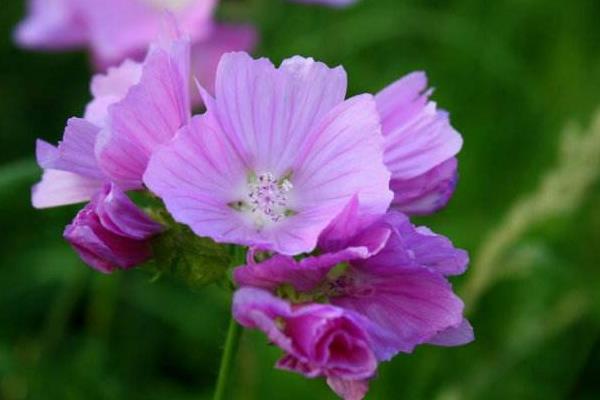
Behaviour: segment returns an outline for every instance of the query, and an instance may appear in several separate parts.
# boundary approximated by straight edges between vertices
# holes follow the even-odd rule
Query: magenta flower
[[[429,214],[445,206],[454,191],[457,178],[457,163],[454,158],[462,146],[462,137],[450,125],[448,114],[438,109],[435,103],[428,100],[433,90],[427,90],[427,79],[425,73],[417,72],[406,76],[381,91],[376,97],[377,107],[381,116],[383,133],[385,137],[385,163],[392,173],[390,185],[395,194],[393,205],[398,210],[413,215]]]
[[[117,65],[127,59],[141,61],[146,53],[148,47],[158,36],[162,26],[165,12],[170,13],[177,21],[180,27],[191,39],[194,62],[194,73],[202,83],[213,82],[217,63],[224,52],[243,50],[249,51],[255,46],[256,32],[251,26],[241,26],[221,25],[213,22],[213,13],[218,0],[28,0],[28,16],[20,23],[15,32],[15,41],[24,48],[48,50],[56,50],[89,47],[96,65],[101,70]]]
[[[106,75],[96,75],[92,80],[91,89],[94,98],[87,106],[84,118],[73,118],[69,120],[62,141],[57,148],[41,140],[37,141],[37,156],[39,165],[45,170],[42,181],[33,188],[32,201],[34,206],[40,208],[76,203],[89,200],[105,182],[118,183],[122,189],[141,189],[141,178],[147,164],[150,153],[162,143],[172,138],[178,129],[188,121],[190,116],[188,85],[189,63],[189,40],[176,36],[170,39],[165,37],[160,44],[151,48],[143,64],[126,61],[121,66],[109,69]]]
[[[143,181],[150,190],[162,198],[175,219],[190,226],[197,235],[210,237],[219,242],[243,244],[291,255],[313,250],[320,233],[356,195],[360,200],[360,213],[367,215],[381,215],[390,204],[389,173],[383,163],[383,141],[374,100],[370,95],[363,95],[344,101],[346,90],[346,74],[341,67],[332,69],[311,59],[296,57],[284,61],[277,69],[267,59],[254,60],[244,53],[231,53],[224,55],[218,67],[215,99],[204,93],[207,113],[194,119],[169,143],[153,154]]]
[[[121,191],[115,185],[107,184],[77,215],[73,222],[65,228],[64,236],[85,262],[93,268],[104,273],[109,273],[119,268],[125,269],[138,265],[151,257],[151,251],[148,240],[162,230],[161,225],[155,222],[147,216]]]
[[[372,339],[374,352],[379,360],[388,360],[399,352],[411,352],[416,345],[432,342],[445,345],[458,345],[472,340],[472,330],[463,317],[463,303],[453,292],[445,276],[464,273],[468,260],[466,252],[454,248],[449,240],[424,228],[415,228],[404,215],[392,212],[365,230],[357,232],[352,227],[346,230],[349,238],[345,242],[321,237],[320,245],[321,255],[308,257],[298,261],[291,257],[276,255],[263,263],[251,263],[235,270],[234,277],[238,285],[256,287],[288,295],[286,287],[293,287],[292,300],[305,301],[326,301],[334,305],[354,312],[371,321],[372,325],[366,328]]]
[[[233,308],[233,315],[239,323],[248,328],[259,329],[266,333],[270,341],[284,350],[285,354],[277,363],[278,368],[299,373],[310,378],[326,377],[330,387],[346,400],[355,400],[362,399],[368,388],[367,380],[374,376],[377,366],[377,361],[372,351],[369,336],[363,327],[369,321],[363,321],[361,317],[338,307],[322,304],[314,304],[298,306],[292,306],[287,302],[270,294],[266,291],[252,288],[244,288],[237,291],[234,297]]]

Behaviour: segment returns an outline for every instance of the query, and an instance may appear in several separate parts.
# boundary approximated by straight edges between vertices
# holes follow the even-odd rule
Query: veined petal
[[[451,158],[423,174],[413,178],[405,180],[399,179],[391,179],[390,186],[394,193],[393,207],[398,210],[410,215],[427,215],[435,212],[446,206],[454,192],[458,180],[457,163],[457,158]]]
[[[388,360],[399,352],[410,352],[418,345],[428,341],[447,328],[459,325],[462,320],[463,303],[453,292],[451,286],[442,275],[422,267],[414,266],[405,267],[401,265],[393,267],[380,265],[374,261],[369,261],[353,268],[349,276],[352,282],[352,289],[347,289],[345,295],[332,298],[332,304],[357,312],[372,321],[377,328],[369,331],[374,343],[374,350],[379,360]]]
[[[38,164],[45,169],[55,169],[74,173],[92,179],[99,180],[105,177],[98,167],[94,152],[94,148],[99,129],[97,126],[81,118],[71,118],[68,122],[64,134],[62,142],[60,142],[57,148],[43,141],[38,139],[36,153]]]
[[[74,204],[89,201],[98,191],[102,185],[101,181],[83,177],[80,175],[68,172],[56,170],[45,170],[41,181],[32,188],[32,205],[36,208],[47,208],[64,205]]]
[[[177,39],[170,43],[170,48],[153,47],[144,63],[141,79],[139,83],[130,88],[124,99],[109,108],[107,125],[102,131],[96,146],[96,154],[101,168],[113,181],[118,182],[127,187],[141,187],[142,177],[151,154],[158,146],[170,140],[181,127],[187,123],[190,117],[189,92],[189,41],[185,39]]]
[[[410,74],[384,89],[376,97],[378,109],[382,119],[383,133],[385,137],[385,162],[392,173],[392,179],[400,179],[405,180],[417,177],[456,155],[462,147],[462,137],[450,125],[448,114],[437,109],[436,104],[427,100],[432,91],[426,91],[427,81],[425,74],[421,72]]]
[[[244,53],[229,53],[222,57],[217,73],[216,82],[216,102],[217,110],[213,110],[221,124],[224,132],[235,146],[247,166],[259,170],[268,171],[277,176],[285,175],[300,147],[306,142],[308,134],[327,112],[343,101],[346,91],[346,73],[341,67],[331,69],[315,60],[296,57],[284,61],[278,70],[266,59],[254,60]]]

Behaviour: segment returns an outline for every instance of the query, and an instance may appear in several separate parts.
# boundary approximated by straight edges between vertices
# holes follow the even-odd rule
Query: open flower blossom
[[[462,136],[450,125],[448,113],[438,109],[436,104],[428,99],[433,91],[427,89],[427,76],[420,71],[407,75],[384,89],[376,95],[377,107],[381,117],[382,129],[385,139],[385,163],[392,173],[390,185],[395,194],[393,207],[410,215],[430,214],[445,206],[453,193],[457,179],[457,162],[455,157],[462,147]]]
[[[246,53],[228,53],[222,57],[217,73],[215,99],[205,92],[206,113],[193,119],[174,139],[153,154],[143,181],[151,191],[163,199],[168,210],[177,221],[189,225],[197,235],[210,237],[219,242],[242,244],[290,255],[313,251],[321,232],[356,195],[360,200],[361,214],[380,215],[388,208],[392,195],[389,189],[389,172],[383,162],[383,137],[380,130],[379,116],[372,95],[362,95],[346,100],[346,75],[342,67],[330,68],[309,58],[295,57],[285,60],[278,69],[267,59],[252,60]]]
[[[319,254],[298,260],[292,257],[276,255],[263,262],[255,263],[250,256],[250,264],[235,269],[234,278],[239,286],[253,288],[253,296],[265,297],[264,293],[279,294],[297,307],[304,307],[308,304],[324,302],[361,317],[363,330],[368,333],[371,350],[379,362],[389,360],[399,352],[411,352],[417,345],[427,343],[448,346],[461,345],[474,339],[472,329],[463,316],[463,303],[453,292],[445,276],[461,274],[465,271],[468,261],[467,253],[453,247],[449,240],[423,227],[414,227],[405,215],[393,211],[364,230],[356,230],[357,202],[353,202],[320,239]],[[253,315],[253,297],[247,294],[236,301],[249,304],[233,306]],[[238,311],[238,321],[243,324],[245,315]],[[296,371],[310,377],[300,367]]]
[[[143,59],[148,47],[160,32],[165,12],[170,13],[177,19],[180,29],[190,36],[193,47],[195,74],[201,82],[210,82],[214,80],[215,65],[225,51],[250,50],[255,46],[256,36],[255,28],[245,25],[217,24],[212,19],[218,0],[28,0],[28,16],[20,23],[15,32],[15,40],[21,47],[48,50],[59,50],[89,47],[96,66],[101,70],[117,65],[127,59],[139,61]]]
[[[109,273],[119,268],[124,269],[131,268],[151,258],[149,239],[162,231],[162,226],[148,217],[114,184],[106,184],[77,215],[71,224],[66,227],[64,234],[65,238],[79,254],[82,259],[89,265],[100,272]]]

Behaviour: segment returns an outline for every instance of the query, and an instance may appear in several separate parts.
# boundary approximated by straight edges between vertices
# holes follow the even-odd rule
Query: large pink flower
[[[387,87],[376,95],[377,108],[381,116],[383,133],[385,137],[385,164],[392,172],[391,187],[395,194],[393,205],[396,209],[412,215],[429,214],[445,206],[454,191],[457,178],[457,163],[455,157],[462,147],[462,136],[450,125],[448,113],[439,110],[434,102],[428,100],[433,90],[427,90],[427,79],[425,73],[417,72],[408,75]]]
[[[144,178],[147,187],[163,199],[168,209],[177,221],[187,224],[200,236],[209,236],[217,241],[250,245],[290,255],[311,251],[316,245],[318,236],[355,195],[359,197],[361,214],[382,215],[390,204],[389,173],[383,163],[383,139],[374,100],[370,95],[362,95],[344,101],[346,90],[346,74],[341,67],[332,69],[311,59],[296,57],[284,61],[279,69],[265,59],[254,60],[244,53],[231,53],[223,56],[217,72],[216,100],[204,93],[207,114],[194,118],[173,140],[153,155]]]

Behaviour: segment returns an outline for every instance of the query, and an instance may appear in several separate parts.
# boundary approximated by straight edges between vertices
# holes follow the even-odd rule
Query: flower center
[[[287,214],[287,208],[289,192],[293,187],[291,182],[286,178],[277,181],[272,174],[268,172],[259,175],[255,178],[250,180],[248,184],[248,191],[249,207],[251,212],[258,221],[265,221],[277,222],[284,218]]]
[[[179,11],[183,9],[190,4],[193,0],[144,0],[151,6],[158,9],[164,10],[164,9],[172,11]]]
[[[237,211],[242,212],[251,217],[258,229],[262,229],[265,225],[278,222],[285,218],[296,214],[293,210],[289,209],[290,195],[293,186],[289,179],[289,174],[277,180],[271,172],[266,172],[258,175],[252,174],[249,176],[245,193],[242,200],[230,203],[229,206]]]

